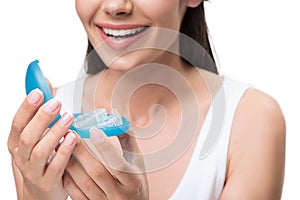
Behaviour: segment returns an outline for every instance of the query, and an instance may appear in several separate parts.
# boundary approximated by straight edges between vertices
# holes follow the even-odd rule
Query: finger
[[[62,176],[69,160],[73,152],[77,139],[77,135],[73,132],[71,131],[66,134],[62,143],[59,147],[56,153],[52,159],[51,160],[47,168],[44,176],[45,180],[52,180],[54,184],[58,182],[62,179]]]
[[[38,89],[34,89],[29,93],[16,113],[12,122],[11,130],[10,134],[8,138],[8,142],[7,143],[9,151],[12,153],[14,149],[16,149],[19,143],[19,138],[21,133],[26,126],[35,114],[38,109],[42,103],[43,101],[43,96],[42,92]]]
[[[87,173],[93,180],[103,191],[106,195],[109,194],[115,190],[118,183],[105,166],[98,160],[90,152],[84,144],[82,140],[81,140],[76,147],[74,151],[75,154],[81,164]]]
[[[118,148],[114,145],[108,140],[106,135],[99,129],[93,127],[90,131],[90,137],[96,148],[101,155],[105,161],[105,163],[110,170],[122,185],[129,185],[133,182],[135,178],[137,178],[134,174],[137,170],[133,167],[135,166],[130,165],[123,156],[122,151],[122,150]]]
[[[81,190],[88,199],[104,199],[106,196],[102,189],[97,185],[82,167],[78,160],[73,156],[72,156],[68,163],[66,170],[70,177],[73,181],[76,186]]]
[[[123,155],[128,162],[135,166],[142,168],[144,168],[144,162],[143,158],[142,153],[135,138],[133,133],[131,131],[130,133],[124,134],[118,136],[120,143],[121,146],[123,150]]]
[[[123,150],[130,152],[139,153],[140,153],[140,149],[136,140],[133,133],[131,132],[126,133],[128,134],[122,134],[118,136],[119,140]]]
[[[59,120],[36,145],[32,151],[30,159],[31,165],[35,167],[36,171],[36,175],[43,175],[44,171],[44,167],[49,159],[50,155],[54,151],[62,137],[64,136],[73,122],[74,120],[72,114],[68,113],[64,113],[64,114]]]
[[[68,194],[71,198],[73,200],[88,200],[88,199],[85,195],[75,183],[70,175],[66,172],[65,172],[63,177],[63,181],[64,187]]]
[[[30,155],[34,146],[35,146],[40,139],[44,132],[47,130],[48,126],[58,114],[62,105],[60,103],[55,97],[47,102],[40,108],[36,114],[24,129],[20,137],[19,143],[19,147],[18,151],[21,158],[25,161],[29,160],[30,159]]]

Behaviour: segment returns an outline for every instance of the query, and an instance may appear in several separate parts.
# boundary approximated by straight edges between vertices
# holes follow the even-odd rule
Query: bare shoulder
[[[234,127],[247,129],[246,128],[256,128],[257,131],[265,129],[267,130],[262,132],[265,134],[282,134],[285,130],[285,119],[279,104],[274,98],[267,94],[263,92],[256,89],[251,88],[247,90],[242,98],[237,110],[234,122]],[[243,126],[238,125],[243,122]],[[255,137],[255,132],[251,135]],[[264,136],[263,134],[259,136]]]
[[[247,89],[238,106],[234,119],[231,136],[228,157],[227,179],[221,199],[280,199],[284,176],[285,150],[285,120],[279,104],[274,98],[256,89]]]

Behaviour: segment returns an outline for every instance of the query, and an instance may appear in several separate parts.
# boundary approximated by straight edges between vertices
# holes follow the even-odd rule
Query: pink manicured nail
[[[64,140],[64,144],[67,146],[72,146],[72,145],[76,140],[76,136],[73,132],[69,132],[65,137]]]
[[[35,89],[31,91],[28,96],[27,99],[30,104],[34,104],[38,103],[40,99],[41,99],[43,94],[42,93],[39,89]]]
[[[58,108],[60,104],[60,103],[57,98],[54,98],[52,99],[47,102],[46,103],[44,108],[46,112],[51,113],[55,112]]]
[[[65,126],[69,124],[69,123],[72,119],[72,114],[68,112],[64,113],[60,120],[60,125]]]
[[[91,128],[90,131],[90,137],[92,141],[96,144],[102,143],[104,141],[106,136],[105,135],[102,130],[101,130],[97,128]]]

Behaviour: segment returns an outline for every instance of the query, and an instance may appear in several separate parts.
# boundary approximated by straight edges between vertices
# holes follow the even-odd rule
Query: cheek
[[[143,13],[143,14],[156,23],[160,26],[167,28],[177,28],[178,25],[181,21],[181,9],[182,5],[180,4],[181,0],[150,0],[152,1],[146,0],[142,0],[140,1],[136,1],[136,5],[139,6]]]
[[[83,23],[84,22],[90,21],[94,14],[97,12],[98,4],[99,1],[91,0],[76,0],[76,9],[77,13]]]

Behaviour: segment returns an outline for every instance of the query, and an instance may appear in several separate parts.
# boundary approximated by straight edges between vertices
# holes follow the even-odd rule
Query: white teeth
[[[142,27],[133,29],[115,30],[106,28],[102,28],[104,33],[111,36],[116,37],[122,37],[131,36],[141,32],[145,29],[145,27]]]

